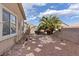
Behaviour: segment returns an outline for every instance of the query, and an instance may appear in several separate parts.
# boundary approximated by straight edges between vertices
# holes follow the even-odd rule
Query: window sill
[[[12,37],[15,37],[16,35],[16,33],[8,35],[6,35],[1,37],[0,40],[0,41],[4,40],[9,39]]]

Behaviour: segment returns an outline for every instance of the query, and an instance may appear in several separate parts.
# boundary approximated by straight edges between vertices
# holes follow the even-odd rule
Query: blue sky
[[[41,17],[44,15],[57,15],[60,19],[61,20],[65,23],[70,25],[77,24],[79,23],[79,4],[75,4],[74,2],[74,4],[68,3],[27,3],[23,4],[23,6],[25,11],[26,17],[27,18],[26,22],[36,25],[38,25]]]

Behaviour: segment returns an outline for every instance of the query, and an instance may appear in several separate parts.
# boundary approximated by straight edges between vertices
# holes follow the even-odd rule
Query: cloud
[[[78,14],[79,10],[79,4],[70,4],[70,7],[68,9],[62,10],[54,10],[48,9],[44,12],[42,12],[38,15],[41,16],[50,14],[61,15],[67,15],[74,14]],[[32,12],[33,14],[38,13],[34,10],[36,9],[32,6],[45,6],[47,4],[45,3],[26,3],[28,4],[24,4],[22,5],[26,8],[23,8],[26,10],[26,14],[30,14]],[[53,8],[55,6],[50,6]],[[27,11],[30,9],[31,11]]]
[[[36,19],[38,17],[34,16],[33,17],[29,17],[28,16],[27,21],[32,21]]]
[[[34,9],[33,5],[34,6],[45,6],[47,4],[45,3],[27,3],[25,4],[26,3],[22,4],[24,7],[24,8],[29,9]]]
[[[42,13],[41,12],[39,16],[48,15],[59,15],[57,16],[68,15],[77,14],[79,11],[71,10],[53,10],[50,9],[46,10],[46,11]]]
[[[34,4],[30,3],[26,3],[28,4],[24,4],[24,8],[27,16],[27,22],[35,22],[38,17],[42,17],[44,15],[50,15],[51,14],[61,16],[70,16],[71,14],[72,17],[69,18],[71,19],[75,17],[79,17],[79,16],[72,16],[73,15],[79,15],[79,4],[70,4],[70,5],[67,9],[59,10],[48,9],[43,12],[40,12],[38,15],[38,12],[37,12],[35,7],[33,6],[39,6],[37,7],[45,6],[47,4],[37,3],[39,4],[35,3],[36,4],[32,3]],[[54,6],[49,6],[50,8],[54,8]],[[61,6],[60,8],[62,8]],[[67,17],[67,18],[68,18],[69,17]]]
[[[48,9],[44,12],[40,13],[39,16],[40,17],[44,15],[56,15],[60,16],[64,15],[68,16],[67,15],[79,14],[79,4],[71,4],[69,8],[68,9],[60,10],[54,10]]]
[[[71,19],[75,18],[79,18],[79,15],[76,15],[76,16],[69,18]]]
[[[26,3],[22,4],[24,8],[25,12],[26,16],[27,14],[27,18],[32,19],[34,18],[29,18],[28,16],[32,16],[33,15],[34,16],[38,14],[36,11],[36,8],[33,6],[39,6],[37,7],[45,6],[47,4],[45,3]]]
[[[47,4],[45,3],[36,3],[32,5],[41,6],[45,6]]]
[[[56,8],[54,6],[50,6],[50,8]]]
[[[23,5],[25,13],[28,14],[32,13],[30,12],[35,12],[35,8],[33,6],[35,5],[31,3],[24,3],[21,5]]]
[[[37,18],[35,17],[33,17],[28,19],[33,20]]]
[[[79,4],[71,4],[71,7],[70,5],[69,9],[78,10],[79,10]]]
[[[22,4],[24,8],[25,14],[27,15],[26,18],[27,16],[27,21],[30,21],[35,19],[35,16],[33,16],[37,14],[36,10],[37,9],[32,6],[36,5],[38,4],[27,3],[23,3],[25,4]]]

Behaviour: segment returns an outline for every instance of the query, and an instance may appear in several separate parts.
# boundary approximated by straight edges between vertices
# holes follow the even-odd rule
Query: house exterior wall
[[[5,4],[0,4],[0,55],[4,53],[2,52],[4,52],[11,48],[17,41],[21,39],[23,32],[22,27],[23,29],[23,24],[24,20],[22,19],[24,19],[21,13],[17,3],[3,3]],[[3,24],[2,19],[3,21],[2,17],[3,13],[3,9],[7,10],[7,11],[16,16],[16,33],[8,35],[3,36],[2,34],[3,28]]]
[[[24,24],[22,24],[24,21],[22,15],[19,9],[17,4],[15,3],[4,3],[3,5],[6,7],[16,15],[16,20],[17,24],[16,22],[17,27],[16,25],[16,30],[18,37],[18,41],[20,39],[22,31],[21,28],[22,30],[22,25]],[[19,37],[19,35],[20,35],[20,36]]]

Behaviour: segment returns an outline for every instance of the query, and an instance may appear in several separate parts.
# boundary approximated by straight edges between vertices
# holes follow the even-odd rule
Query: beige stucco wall
[[[5,52],[7,51],[15,44],[16,36],[15,36],[13,37],[12,37],[8,39],[1,41],[0,42],[0,55],[1,55]]]
[[[19,9],[17,4],[15,3],[5,3],[1,4],[3,5],[10,10],[17,15],[18,19],[21,19],[22,21],[23,18],[21,13]]]
[[[21,13],[19,9],[17,4],[11,3],[7,4],[9,3],[4,3],[6,4],[0,4],[0,55],[4,52],[11,48],[15,43],[17,41],[21,39],[23,33],[22,29],[23,23],[24,21]],[[14,34],[3,36],[2,35],[3,25],[2,22],[3,24],[2,19],[2,13],[3,15],[2,10],[4,9],[16,16],[16,33]]]
[[[2,8],[0,4],[0,39],[2,35]]]
[[[16,23],[17,21],[16,26],[17,24],[16,29],[16,30],[18,38],[19,40],[21,36],[18,35],[21,35],[22,31],[21,28],[22,30],[22,25],[24,24],[22,24],[24,21],[22,15],[19,9],[17,4],[15,3],[3,3],[5,4],[1,4],[3,5],[11,11],[16,15],[16,20],[17,18]]]

